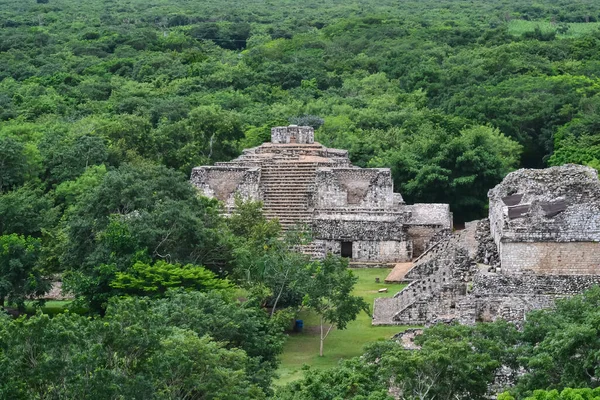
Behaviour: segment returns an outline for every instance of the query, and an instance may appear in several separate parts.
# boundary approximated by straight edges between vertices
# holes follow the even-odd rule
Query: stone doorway
[[[353,250],[353,244],[354,243],[350,242],[343,241],[341,244],[341,256],[347,258],[352,258]]]

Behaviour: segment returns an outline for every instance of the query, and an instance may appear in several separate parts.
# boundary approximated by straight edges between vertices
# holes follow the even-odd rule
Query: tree
[[[58,211],[54,207],[52,196],[44,193],[42,189],[33,185],[25,184],[25,185],[7,193],[0,195],[0,235],[15,233],[25,235],[39,237],[43,228],[48,229],[53,226],[58,215]]]
[[[307,369],[303,378],[278,390],[277,397],[284,400],[309,398],[326,400],[339,398],[352,399],[386,399],[397,398],[411,400],[439,399],[482,400],[489,398],[488,388],[500,366],[517,367],[520,354],[518,350],[520,335],[513,325],[503,322],[496,322],[472,326],[450,325],[442,324],[424,329],[423,334],[415,337],[414,342],[418,349],[407,350],[395,340],[367,344],[361,357],[341,362],[337,367],[326,371]]]
[[[160,156],[162,161],[166,166],[180,170],[188,174],[194,166],[212,164],[216,161],[228,161],[239,153],[234,143],[243,137],[241,119],[237,113],[225,110],[217,106],[200,106],[190,111],[189,116],[175,123],[162,125],[156,133],[155,140],[156,151]]]
[[[583,294],[567,299],[557,301],[555,310],[544,310],[534,311],[528,314],[523,333],[524,350],[528,350],[524,355],[526,374],[519,379],[515,392],[519,395],[528,395],[537,389],[557,389],[583,387],[598,387],[598,376],[600,376],[600,329],[597,323],[600,317],[600,287],[595,286]]]
[[[256,384],[266,391],[270,391],[271,381],[278,364],[278,356],[282,352],[284,340],[283,329],[290,321],[270,318],[254,299],[250,298],[243,303],[232,297],[231,293],[221,291],[201,292],[194,291],[188,292],[170,290],[165,298],[150,301],[145,298],[131,297],[117,300],[113,297],[106,311],[106,316],[119,325],[139,324],[156,325],[164,327],[174,327],[193,331],[200,337],[209,336],[229,349],[242,349],[248,357],[244,367],[252,384]]]
[[[428,121],[421,124],[415,133],[396,132],[398,147],[391,147],[370,162],[370,166],[391,166],[395,185],[407,200],[413,202],[449,202],[457,221],[467,221],[484,216],[487,205],[487,191],[501,181],[508,172],[517,167],[521,146],[491,127],[477,126],[454,131]]]
[[[153,264],[149,264],[138,261],[130,268],[123,272],[117,272],[114,279],[109,285],[113,288],[118,289],[125,294],[156,297],[159,296],[164,296],[169,288],[179,288],[202,291],[232,288],[228,281],[217,278],[216,274],[200,266],[189,264],[183,266],[179,264],[171,264],[158,260]]]
[[[19,185],[23,184],[26,178],[26,173],[28,169],[28,162],[25,153],[25,145],[10,137],[0,137],[0,193]]]
[[[147,299],[140,301],[120,300],[112,303],[104,319],[91,318],[71,313],[60,314],[52,318],[40,313],[31,317],[12,320],[0,314],[0,397],[21,400],[36,398],[61,398],[70,399],[91,397],[98,399],[126,398],[131,399],[223,399],[232,400],[241,398],[264,399],[268,391],[267,386],[259,386],[256,381],[262,379],[262,372],[238,343],[226,342],[211,332],[198,333],[209,325],[193,329],[163,313]],[[203,317],[215,322],[217,313],[223,322],[235,327],[234,308],[203,308]],[[237,317],[245,315],[250,318],[240,319],[247,327],[256,328],[255,320],[261,317],[257,312],[239,312]],[[263,330],[257,329],[256,336],[271,337]],[[226,328],[214,324],[213,329]],[[269,318],[263,314],[263,321]]]
[[[534,390],[533,395],[525,398],[522,400],[596,400],[600,398],[600,388],[593,389],[587,388],[565,388],[560,393],[557,389],[551,390]],[[498,395],[498,400],[516,400],[510,393],[506,392]]]
[[[360,297],[352,295],[351,292],[357,279],[348,268],[348,260],[329,254],[323,261],[319,261],[309,264],[307,268],[312,277],[307,284],[306,291],[302,304],[315,312],[320,317],[320,342],[319,355],[323,356],[324,341],[334,327],[338,329],[345,329],[348,323],[354,320],[360,311],[370,313],[368,304]],[[330,326],[324,330],[326,324]]]
[[[40,240],[15,234],[0,236],[0,306],[5,306],[5,301],[11,304],[15,304],[20,311],[24,309],[26,299],[33,296],[40,296],[46,293],[50,288],[50,284],[48,280],[43,277],[38,265],[38,261],[41,245]]]
[[[271,317],[275,314],[278,306],[297,307],[301,305],[304,287],[308,278],[308,273],[306,267],[310,261],[309,257],[298,250],[312,240],[305,227],[300,226],[281,234],[281,227],[277,220],[267,220],[262,213],[262,202],[244,201],[238,196],[235,200],[235,208],[230,218],[227,219],[227,224],[233,235],[231,239],[234,243],[235,266],[232,276],[244,287],[263,299],[263,305],[271,307]]]
[[[101,312],[107,304],[107,299],[118,292],[109,286],[117,272],[125,272],[137,262],[148,264],[161,260],[170,263],[202,265],[216,273],[224,273],[229,266],[232,257],[231,250],[224,236],[217,202],[200,196],[183,175],[163,167],[148,164],[134,165],[126,164],[88,182],[92,185],[97,179],[101,179],[97,185],[79,196],[75,204],[68,208],[61,228],[64,234],[56,237],[64,238],[58,247],[60,255],[59,262],[69,271],[65,276],[65,289],[72,290],[83,301],[91,304],[94,310]]]

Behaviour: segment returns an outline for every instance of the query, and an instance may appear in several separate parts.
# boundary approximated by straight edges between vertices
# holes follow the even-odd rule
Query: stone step
[[[289,210],[285,212],[280,212],[264,210],[264,214],[267,215],[287,216],[296,218],[297,217],[301,217],[310,218],[308,214],[303,210]]]
[[[287,205],[274,203],[264,207],[264,208],[274,212],[277,211],[285,211],[291,209],[296,210],[300,210],[300,209],[305,211],[308,212],[307,208],[302,204],[297,204]]]
[[[300,204],[307,204],[308,202],[306,198],[305,197],[295,196],[263,196],[263,202],[266,203],[277,203],[286,204],[286,202]]]
[[[262,185],[263,189],[267,189],[279,187],[284,186],[282,187],[303,188],[308,188],[314,182],[310,181],[298,181],[291,179],[287,180],[283,180],[274,182],[263,183]]]
[[[264,182],[270,182],[268,183],[279,181],[289,181],[294,180],[303,181],[314,181],[315,177],[313,176],[305,176],[293,175],[295,176],[287,175],[264,175],[264,173],[261,177],[261,181]]]
[[[269,198],[277,199],[279,200],[288,198],[295,199],[301,199],[308,200],[308,195],[307,193],[299,192],[301,193],[290,191],[291,192],[281,191],[275,191],[271,192],[263,192],[262,196],[264,199]]]
[[[263,193],[263,198],[266,199],[271,199],[284,200],[288,198],[293,199],[300,200],[298,199],[307,200],[307,195],[303,193],[284,193],[278,192],[276,193]]]
[[[308,199],[308,195],[306,192],[302,191],[274,191],[270,192],[263,192],[263,198],[286,199],[284,198],[301,199]]]

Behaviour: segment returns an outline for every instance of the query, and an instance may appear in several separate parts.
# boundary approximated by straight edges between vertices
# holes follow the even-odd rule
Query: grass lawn
[[[280,377],[274,384],[279,385],[284,384],[300,378],[302,374],[302,365],[307,364],[315,368],[328,368],[334,366],[342,359],[346,359],[361,355],[363,347],[366,343],[388,339],[405,328],[398,326],[379,326],[375,327],[371,325],[371,316],[361,312],[356,321],[351,322],[345,330],[333,330],[326,339],[324,345],[324,357],[319,357],[319,332],[318,317],[311,312],[302,312],[298,319],[304,320],[304,331],[300,333],[290,334],[281,357],[281,364],[278,372]],[[388,284],[382,283],[391,269],[352,269],[359,279],[354,290],[354,294],[362,296],[372,308],[375,297],[391,297],[405,286],[400,284]],[[388,287],[388,293],[377,293],[378,289]],[[381,283],[375,283],[376,276],[380,278]]]

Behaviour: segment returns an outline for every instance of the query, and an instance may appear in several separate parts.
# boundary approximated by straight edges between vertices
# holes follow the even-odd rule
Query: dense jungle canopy
[[[314,125],[319,141],[328,146],[348,149],[355,165],[392,167],[397,188],[409,202],[450,202],[459,221],[485,215],[486,191],[512,169],[576,162],[600,167],[600,148],[597,135],[600,61],[600,3],[591,0],[526,2],[514,0],[494,1],[433,0],[421,1],[238,1],[130,0],[126,1],[8,0],[0,3],[0,193],[28,190],[51,196],[56,204],[58,187],[74,181],[91,168],[115,169],[124,164],[145,162],[162,165],[188,175],[193,166],[231,159],[243,149],[268,140],[269,127],[293,122]]]
[[[334,372],[307,371],[303,380],[275,392],[272,385],[285,339],[284,331],[293,315],[264,309],[308,306],[325,320],[341,329],[369,305],[350,293],[356,280],[343,260],[331,257],[320,263],[289,250],[307,239],[293,233],[283,241],[278,222],[265,220],[258,203],[240,204],[233,218],[223,218],[217,201],[201,197],[188,181],[192,167],[230,160],[243,150],[268,140],[271,127],[290,123],[314,126],[319,143],[346,150],[357,167],[391,167],[395,186],[407,202],[449,202],[457,222],[480,218],[487,214],[487,192],[513,169],[577,163],[600,168],[600,2],[596,0],[242,0],[1,0],[0,5],[0,306],[21,313],[60,276],[64,289],[75,296],[72,310],[52,318],[39,312],[35,317],[12,319],[0,314],[0,399],[154,398],[158,399],[319,398],[388,399],[389,381],[402,382],[417,399],[424,381],[444,374],[432,393],[440,398],[483,399],[495,372],[503,363],[529,371],[505,399],[528,398],[539,388],[535,398],[595,398],[597,391],[567,389],[598,386],[598,289],[567,303],[555,312],[538,312],[523,333],[503,324],[474,327],[438,327],[424,336],[422,353],[408,353],[387,341],[370,347],[364,357],[342,363]],[[343,291],[314,284],[317,280],[335,282]]]

